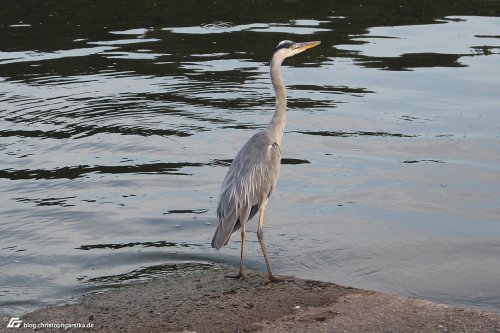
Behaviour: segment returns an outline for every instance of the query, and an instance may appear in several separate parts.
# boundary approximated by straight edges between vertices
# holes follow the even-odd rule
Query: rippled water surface
[[[397,1],[293,2],[255,2],[237,6],[230,1],[202,2],[107,1],[103,2],[57,1],[3,1],[0,13],[0,312],[17,314],[101,289],[186,269],[201,269],[215,263],[239,263],[239,237],[219,252],[209,246],[216,225],[215,208],[220,185],[230,161],[247,138],[268,123],[275,104],[268,73],[268,61],[279,40],[322,40],[322,45],[286,61],[283,71],[289,94],[288,122],[284,140],[281,178],[266,211],[265,238],[276,273],[323,280],[458,305],[500,312],[500,3],[493,1]],[[246,263],[249,268],[266,270],[251,223]]]

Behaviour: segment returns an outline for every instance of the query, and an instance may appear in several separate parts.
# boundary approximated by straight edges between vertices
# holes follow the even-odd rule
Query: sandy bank
[[[225,278],[225,274],[235,272],[234,268],[217,267],[201,271],[177,273],[167,277],[84,297],[79,304],[75,304],[46,308],[24,315],[21,319],[25,323],[78,323],[83,325],[92,324],[93,331],[106,332],[126,331],[131,332],[180,332],[184,331],[207,332],[400,332],[500,332],[500,314],[488,313],[455,308],[424,301],[386,295],[382,293],[343,287],[329,283],[296,279],[282,283],[267,283],[265,274],[251,272],[244,281]],[[5,322],[0,331],[12,332],[33,331],[29,329],[7,329]],[[52,328],[38,328],[40,332],[58,331]],[[86,328],[65,330],[68,331],[90,331]]]

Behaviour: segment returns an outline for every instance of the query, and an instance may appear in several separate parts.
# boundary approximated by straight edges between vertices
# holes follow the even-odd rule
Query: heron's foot
[[[277,276],[273,274],[270,274],[269,277],[269,281],[270,283],[277,282],[281,282],[292,281],[296,278],[293,276]]]
[[[245,274],[242,272],[240,272],[236,275],[225,275],[226,278],[231,278],[235,279],[244,280],[245,278]]]

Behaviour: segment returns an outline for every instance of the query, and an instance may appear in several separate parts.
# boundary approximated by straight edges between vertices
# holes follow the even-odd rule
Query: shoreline
[[[452,307],[431,302],[389,295],[383,293],[340,286],[333,283],[299,279],[284,282],[268,283],[266,274],[248,270],[245,280],[225,278],[224,275],[234,273],[235,267],[215,266],[207,269],[186,272],[180,271],[168,276],[85,296],[78,303],[43,308],[26,314],[20,318],[26,326],[13,330],[8,327],[4,317],[0,332],[29,332],[39,323],[77,324],[81,326],[54,327],[37,327],[36,332],[52,332],[56,330],[74,331],[129,332],[334,332],[500,332],[500,314]]]

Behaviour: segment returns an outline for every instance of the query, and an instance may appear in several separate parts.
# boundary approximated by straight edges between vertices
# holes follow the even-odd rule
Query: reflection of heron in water
[[[286,40],[279,43],[272,57],[270,75],[276,95],[276,107],[272,118],[266,129],[262,130],[251,137],[241,149],[232,163],[222,184],[217,210],[217,214],[219,222],[211,246],[218,249],[227,244],[231,236],[241,228],[241,253],[239,274],[235,277],[244,278],[243,267],[244,245],[246,237],[246,223],[259,211],[258,239],[262,249],[266,263],[270,281],[280,280],[273,273],[263,238],[263,232],[264,212],[269,198],[277,182],[279,176],[281,155],[280,146],[284,131],[286,115],[286,92],[281,73],[281,65],[284,59],[321,44],[317,41],[298,43]]]

